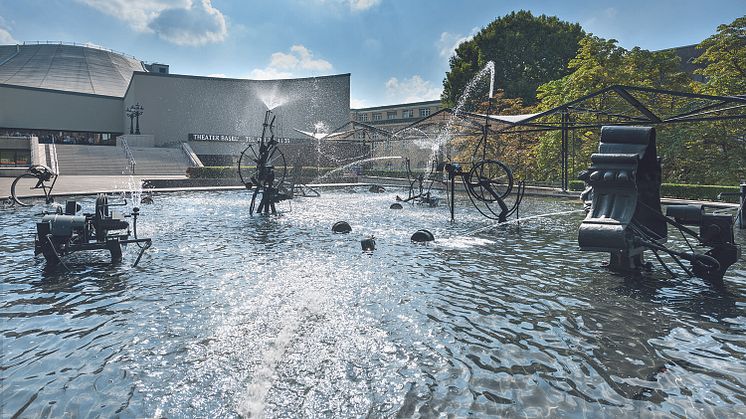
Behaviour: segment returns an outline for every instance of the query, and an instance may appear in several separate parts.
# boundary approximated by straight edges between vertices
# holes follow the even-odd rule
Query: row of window
[[[414,110],[411,109],[401,110],[401,115],[400,119],[414,118]],[[431,108],[419,108],[419,117],[428,117],[431,113]],[[386,114],[386,120],[393,120],[397,119],[397,111],[387,111]],[[377,112],[372,114],[372,121],[383,121],[383,113]],[[358,121],[365,122],[369,121],[369,113],[362,113],[358,115]]]
[[[0,149],[0,166],[26,166],[30,165],[31,161],[30,150],[21,150],[9,149],[11,150]]]

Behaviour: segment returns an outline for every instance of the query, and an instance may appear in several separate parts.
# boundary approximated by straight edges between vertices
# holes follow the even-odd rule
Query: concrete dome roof
[[[134,71],[146,71],[141,61],[112,51],[93,47],[57,43],[39,44],[0,45],[0,84],[4,84],[109,96],[123,97]]]

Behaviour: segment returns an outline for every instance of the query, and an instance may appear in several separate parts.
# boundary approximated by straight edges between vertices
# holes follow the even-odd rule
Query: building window
[[[402,119],[411,118],[413,118],[414,117],[413,110],[409,109],[407,110],[403,110],[402,113]]]
[[[419,111],[419,116],[422,117],[426,117],[430,115],[430,108],[420,108]]]
[[[396,111],[390,111],[388,112],[387,113],[387,119],[390,120],[396,119],[397,115]]]
[[[369,114],[366,113],[362,114],[360,120],[364,122],[367,122],[368,120],[368,115]]]
[[[373,113],[373,121],[378,121],[382,120],[382,114],[380,113]]]
[[[26,150],[19,150],[12,149],[8,150],[0,150],[0,166],[29,166],[31,162],[30,151]]]

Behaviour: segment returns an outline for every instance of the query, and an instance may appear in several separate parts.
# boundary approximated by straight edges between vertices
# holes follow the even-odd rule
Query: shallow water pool
[[[94,254],[91,267],[82,253],[67,260],[70,272],[45,272],[43,258],[33,256],[34,215],[44,207],[0,210],[0,237],[2,358],[0,408],[3,417],[236,417],[429,417],[448,414],[458,417],[635,416],[723,417],[746,412],[746,267],[743,258],[729,270],[722,289],[698,279],[670,278],[660,267],[642,279],[615,275],[602,268],[606,254],[578,252],[576,238],[582,212],[536,219],[468,234],[487,223],[465,203],[457,206],[456,223],[450,224],[447,209],[406,206],[400,212],[387,209],[397,192],[370,194],[364,188],[333,191],[279,205],[287,212],[275,217],[249,216],[246,192],[209,192],[156,195],[154,205],[143,206],[138,235],[154,239],[138,267],[131,267],[137,249],[128,249],[122,264],[109,266],[107,253]],[[577,202],[525,198],[521,216],[579,209]],[[411,244],[408,237],[421,227],[433,231],[437,241],[427,246]],[[348,235],[332,235],[329,228],[337,220],[348,220],[354,231]],[[358,240],[371,234],[376,236],[377,250],[363,254]],[[93,207],[93,197],[82,201],[85,211]],[[736,231],[738,243],[746,243],[744,231]]]

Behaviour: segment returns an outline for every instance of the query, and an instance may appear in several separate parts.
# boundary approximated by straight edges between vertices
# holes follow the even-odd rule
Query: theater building
[[[162,148],[181,149],[185,143],[206,164],[232,162],[246,143],[261,135],[264,113],[271,107],[277,118],[275,134],[294,149],[309,147],[308,140],[293,129],[309,131],[319,122],[332,126],[340,126],[349,120],[350,74],[344,74],[307,78],[276,80],[233,79],[170,74],[168,66],[163,64],[145,64],[131,56],[102,48],[76,44],[54,43],[26,43],[17,45],[0,45],[0,136],[35,137],[40,144],[54,143],[58,152],[66,146],[103,145],[121,148],[123,142],[142,153],[142,149],[151,149],[153,155]],[[0,157],[14,155],[3,160],[6,165],[19,160],[17,156],[26,156],[16,142],[12,143],[0,139]],[[127,110],[136,105],[142,107],[142,115],[132,121],[127,115]],[[130,126],[135,131],[139,124],[140,135],[130,134]],[[298,150],[297,155],[308,155]]]

